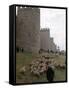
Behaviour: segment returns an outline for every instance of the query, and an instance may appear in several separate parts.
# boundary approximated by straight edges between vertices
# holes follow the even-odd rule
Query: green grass
[[[39,77],[35,76],[31,73],[30,72],[29,68],[30,68],[29,64],[30,64],[32,60],[33,60],[37,57],[41,55],[37,54],[34,54],[25,52],[23,53],[16,53],[16,82],[19,83],[27,83],[40,82],[48,82],[46,76],[46,74],[40,75]],[[63,69],[59,70],[61,69],[55,69],[55,76],[54,81],[64,81],[65,79],[65,69],[61,70]],[[57,58],[55,55],[51,54],[48,55],[47,53],[48,56],[53,56],[54,58],[57,62],[58,63],[59,63],[63,64],[65,61],[65,57],[61,55],[60,54]],[[22,66],[26,66],[27,72],[26,70],[25,74],[19,72],[20,70],[20,68],[24,67]]]
[[[65,74],[66,74],[65,70],[61,69],[63,70],[56,69],[55,72],[55,76],[54,81],[65,81],[65,76],[66,78]]]

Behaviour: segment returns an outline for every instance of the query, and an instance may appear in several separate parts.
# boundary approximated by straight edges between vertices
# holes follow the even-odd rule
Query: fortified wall
[[[46,28],[42,28],[40,31],[40,45],[41,49],[48,51],[50,47],[50,30]]]
[[[28,7],[18,7],[17,11],[16,20],[16,47],[23,48],[25,52],[26,51],[29,52],[38,53],[40,49],[46,50],[46,51],[50,50],[51,52],[51,50],[55,52],[57,51],[56,46],[53,40],[54,39],[50,37],[50,29],[48,28],[42,28],[40,31],[40,9],[36,8]]]
[[[40,9],[36,8],[26,7],[18,7],[16,19],[16,47],[19,47],[24,49],[24,51],[37,53],[39,51],[40,47]]]
[[[55,52],[57,51],[57,48],[52,37],[50,37],[50,29],[48,28],[42,28],[40,31],[40,48],[46,51],[49,51],[47,50]]]
[[[55,53],[57,50],[57,48],[52,37],[50,39],[50,50],[54,51]]]

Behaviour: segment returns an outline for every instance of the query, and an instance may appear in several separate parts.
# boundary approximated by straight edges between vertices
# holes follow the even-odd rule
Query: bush
[[[16,52],[19,52],[19,47],[16,47]]]

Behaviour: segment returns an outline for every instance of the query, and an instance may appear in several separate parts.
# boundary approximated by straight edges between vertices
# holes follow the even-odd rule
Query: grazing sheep
[[[31,66],[31,73],[36,76],[39,77],[40,76],[39,69],[38,71],[37,67],[33,66]]]
[[[43,58],[44,59],[40,58],[42,59],[37,59],[33,61],[32,62],[30,65],[31,72],[35,75],[37,74],[38,75],[43,74],[46,70],[47,72],[47,69],[48,65],[46,64],[47,60]]]
[[[50,58],[46,56],[42,56],[43,58],[48,59]]]
[[[26,70],[26,67],[24,66],[22,68],[21,67],[19,71],[21,74],[25,74]]]
[[[48,68],[51,68],[51,73],[52,72],[54,72],[54,67],[55,69],[54,64],[54,59],[50,59],[50,57],[42,56],[38,58],[37,58],[31,62],[30,66],[30,70],[32,74],[38,77],[40,77],[40,75],[42,75],[46,73],[47,71],[47,74],[49,70],[50,71]],[[48,81],[51,81],[53,79],[54,75],[55,74],[52,74],[50,79],[52,79]],[[53,76],[52,77],[52,75],[53,75]],[[47,77],[48,77],[48,76],[47,75]]]
[[[58,69],[65,69],[66,65],[65,67],[65,64],[58,64],[56,62],[54,66]]]
[[[47,71],[47,64],[43,63],[41,64],[39,64],[39,69],[40,67],[39,71],[41,75],[42,74],[46,71]]]
[[[60,64],[60,69],[65,69],[65,64]]]
[[[40,76],[40,74],[38,70],[37,70],[33,72],[34,75],[38,77]]]

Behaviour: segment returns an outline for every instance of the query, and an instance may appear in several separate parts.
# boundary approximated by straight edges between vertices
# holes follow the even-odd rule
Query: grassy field
[[[41,74],[40,77],[37,77],[32,74],[31,72],[30,74],[29,65],[32,61],[33,60],[37,57],[41,55],[37,54],[34,54],[25,52],[23,53],[16,53],[16,82],[19,83],[27,83],[40,82],[48,82],[46,76],[45,72],[42,76]],[[66,69],[55,69],[55,76],[54,81],[64,81],[65,79],[65,73],[66,75],[65,70]],[[57,56],[56,56],[53,54],[44,53],[48,56],[50,56],[54,57],[54,60],[58,63],[64,64],[65,62],[65,57],[61,55]],[[27,70],[24,74],[22,73],[20,73],[20,68],[24,67],[22,66],[26,66]]]

